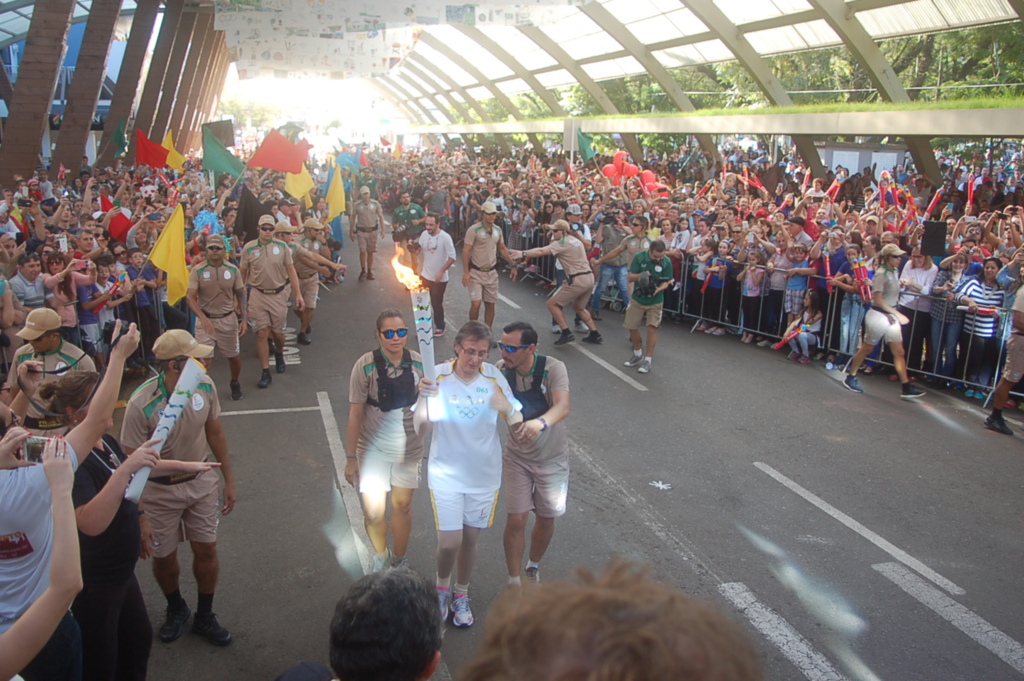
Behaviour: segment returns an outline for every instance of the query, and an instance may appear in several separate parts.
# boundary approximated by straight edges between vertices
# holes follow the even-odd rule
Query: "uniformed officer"
[[[481,207],[481,221],[470,227],[465,234],[462,257],[464,269],[462,284],[468,289],[470,297],[469,320],[474,321],[478,320],[481,301],[484,305],[484,322],[490,329],[495,315],[495,306],[498,301],[498,283],[497,256],[499,252],[507,263],[513,267],[511,275],[514,282],[517,275],[513,260],[503,240],[501,229],[495,225],[497,214],[497,208],[493,202],[487,200]]]
[[[62,321],[58,313],[50,308],[43,307],[31,311],[28,315],[23,329],[16,335],[29,342],[17,350],[8,376],[16,377],[19,365],[28,361],[41,362],[43,375],[40,385],[56,381],[69,370],[96,371],[94,362],[83,350],[63,340],[60,333]],[[65,428],[66,424],[63,415],[47,414],[35,401],[31,399],[24,423],[25,428],[39,435],[48,436],[48,431]],[[16,379],[10,386],[10,397],[11,403],[20,391]]]
[[[196,335],[197,342],[214,346],[228,361],[231,375],[230,386],[232,400],[240,400],[242,395],[239,379],[242,364],[238,340],[246,333],[247,325],[243,316],[236,311],[246,310],[246,292],[238,267],[225,260],[226,245],[222,235],[209,235],[205,241],[206,261],[192,268],[190,273],[186,302],[197,318]]]
[[[292,242],[297,248],[292,255],[296,256],[295,265],[305,306],[303,310],[298,313],[300,324],[297,342],[303,346],[311,343],[309,337],[311,322],[318,300],[321,273],[330,278],[343,267],[340,263],[336,263],[329,258],[329,250],[325,253],[326,246],[324,236],[326,227],[314,218],[307,218],[303,224],[303,235]]]
[[[243,282],[251,287],[248,303],[247,316],[257,334],[256,346],[262,372],[258,388],[268,388],[272,380],[269,368],[269,354],[268,337],[274,336],[276,369],[279,374],[286,370],[283,352],[288,295],[285,291],[286,284],[291,283],[291,294],[295,296],[295,308],[300,311],[305,308],[300,292],[299,280],[293,263],[292,249],[282,241],[274,238],[275,222],[273,216],[262,216],[259,220],[259,238],[249,242],[243,247],[240,268]]]
[[[160,458],[184,461],[206,461],[212,455],[219,464],[224,481],[222,506],[218,501],[219,478],[214,470],[149,478],[142,499],[152,536],[153,569],[155,578],[167,601],[166,619],[158,634],[163,642],[172,642],[183,634],[185,624],[192,613],[180,592],[177,546],[188,539],[193,553],[193,568],[198,590],[198,602],[192,630],[217,646],[227,646],[232,640],[229,631],[221,626],[212,610],[219,569],[216,541],[220,514],[227,515],[233,510],[236,495],[225,432],[221,423],[219,400],[214,382],[207,376],[202,379],[163,445]],[[162,373],[140,385],[127,403],[120,439],[122,446],[128,455],[150,439],[189,359],[207,358],[215,351],[212,346],[199,344],[187,331],[178,329],[165,332],[154,343],[153,351]]]
[[[365,185],[360,188],[360,200],[354,204],[352,212],[350,236],[358,243],[361,271],[359,277],[360,281],[367,279],[371,280],[375,278],[372,272],[373,256],[376,251],[378,238],[383,238],[385,224],[382,210],[379,202],[371,198],[371,188]]]
[[[411,195],[409,191],[403,190],[400,196],[400,204],[393,212],[392,232],[395,243],[416,242],[424,229],[425,211],[420,205],[411,202]],[[414,271],[418,269],[416,262],[416,255],[414,251],[407,249],[411,262],[410,266]]]

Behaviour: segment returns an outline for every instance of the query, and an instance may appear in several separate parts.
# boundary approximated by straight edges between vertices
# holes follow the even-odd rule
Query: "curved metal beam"
[[[635,36],[630,30],[601,4],[595,2],[581,6],[580,10],[632,55],[660,85],[667,95],[681,111],[695,111],[696,108],[679,84],[668,71]],[[711,135],[698,135],[697,139],[703,151],[710,153],[716,162],[722,159]]]
[[[408,119],[421,125],[425,124],[422,118],[414,111],[406,105],[404,101],[400,98],[390,89],[386,85],[375,78],[370,78],[366,80],[383,98],[389,101],[398,109],[403,112]],[[440,146],[438,138],[433,133],[425,135],[429,142],[436,146]]]
[[[733,54],[741,65],[746,69],[771,103],[777,106],[792,106],[793,102],[780,80],[773,74],[766,61],[756,51],[743,34],[726,16],[713,0],[679,0],[682,5],[686,7],[717,35]],[[818,177],[825,175],[825,168],[811,137],[803,135],[794,135],[793,140],[804,160]]]
[[[493,123],[493,119],[483,106],[474,98],[469,95],[465,88],[461,86],[452,77],[437,66],[414,51],[407,59],[405,63],[414,62],[432,73],[449,86],[451,90],[458,93],[463,99],[477,114],[484,123]],[[495,135],[494,139],[505,154],[512,152],[505,135]],[[466,117],[467,122],[471,121],[471,117]]]
[[[614,115],[621,113],[599,85],[570,57],[566,51],[544,32],[540,28],[533,26],[518,26],[519,30],[553,58],[559,65],[573,76],[577,81],[595,100],[604,113]],[[622,139],[632,157],[638,162],[643,159],[642,149],[636,136],[632,134],[623,134]]]
[[[460,54],[426,31],[422,31],[420,40],[449,59],[476,79],[479,84],[488,89],[505,108],[507,112],[517,120],[524,120],[524,116],[508,96],[497,87],[475,66]],[[543,146],[536,134],[529,134],[528,138],[538,152],[543,152]]]
[[[387,76],[380,79],[383,84],[389,87],[399,95],[404,98],[406,102],[411,104],[421,110],[425,116],[436,124],[439,124],[437,117],[410,92],[403,86],[395,81],[391,76]],[[446,144],[450,141],[447,134],[441,134]],[[455,121],[448,116],[447,111],[444,111],[445,117],[451,122]]]
[[[811,6],[821,12],[830,26],[841,38],[847,47],[859,62],[882,97],[891,102],[909,102],[910,98],[898,76],[869,34],[853,13],[849,11],[842,0],[809,0]],[[941,173],[932,148],[929,138],[921,136],[904,137],[918,169],[936,186],[941,185]]]
[[[403,64],[401,68],[416,76],[429,87],[433,88],[434,92],[438,93],[447,100],[453,109],[462,119],[466,123],[472,123],[474,120],[469,112],[461,102],[429,75],[407,59]]]

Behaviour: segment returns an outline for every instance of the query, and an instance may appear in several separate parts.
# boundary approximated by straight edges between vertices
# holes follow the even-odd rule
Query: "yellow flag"
[[[333,177],[329,187],[326,198],[328,206],[328,222],[329,222],[346,211],[346,199],[343,179],[340,172],[340,168],[335,163]]]
[[[151,263],[166,273],[167,279],[168,303],[174,305],[186,295],[189,275],[185,257],[185,220],[182,205],[179,203],[158,238],[150,254],[149,259]]]
[[[316,186],[308,171],[307,167],[303,165],[300,173],[286,173],[285,190],[288,194],[297,199],[302,199]]]
[[[393,153],[393,157],[395,161],[400,161],[402,157],[403,148],[401,143],[397,143],[394,148]]]
[[[161,146],[168,150],[166,165],[171,168],[177,170],[182,170],[184,165],[185,158],[174,148],[174,144],[172,132],[168,130]]]

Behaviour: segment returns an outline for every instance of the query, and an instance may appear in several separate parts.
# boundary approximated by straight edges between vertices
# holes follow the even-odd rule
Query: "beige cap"
[[[195,358],[205,358],[213,354],[214,346],[199,344],[194,337],[185,330],[173,329],[165,332],[154,342],[153,351],[156,358],[160,360],[166,360],[184,356]]]
[[[288,222],[282,221],[278,221],[275,226],[275,233],[293,233],[298,230]]]
[[[485,201],[481,207],[481,211],[486,214],[493,214],[497,213],[497,208],[495,204],[490,201]]]
[[[258,224],[259,226],[268,225],[273,225],[277,222],[276,218],[272,215],[264,215],[259,218]]]
[[[550,230],[560,230],[566,232],[570,232],[570,227],[569,222],[563,219],[559,219],[554,221],[549,227]]]
[[[222,247],[222,248],[226,246],[225,241],[222,236],[218,234],[206,236],[205,242],[205,246],[218,245]]]
[[[58,330],[62,324],[62,320],[57,312],[50,308],[38,308],[30,312],[26,319],[24,328],[15,335],[26,340],[35,340],[50,331]]]
[[[884,258],[892,256],[902,256],[906,254],[906,252],[899,248],[899,246],[895,244],[887,244],[881,249],[880,254],[881,257]]]
[[[371,192],[370,188],[367,186],[362,186],[359,191],[360,191],[360,194],[370,194]]]
[[[314,218],[309,218],[303,222],[303,228],[306,229],[320,230],[324,229],[324,225],[320,222]]]

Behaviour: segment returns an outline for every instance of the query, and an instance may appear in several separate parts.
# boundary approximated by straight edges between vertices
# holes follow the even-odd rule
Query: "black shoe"
[[[204,614],[197,614],[193,621],[192,628],[192,632],[205,638],[214,645],[219,646],[228,646],[232,641],[231,634],[223,627],[218,622],[214,613],[208,613]]]
[[[307,333],[299,332],[297,336],[297,343],[301,345],[310,345],[311,341],[308,337]]]
[[[574,341],[575,337],[571,330],[567,329],[562,329],[559,338],[554,341],[554,345],[561,345],[569,343]]]
[[[243,395],[241,389],[239,381],[233,380],[230,383],[231,395],[231,399],[236,401],[242,399]]]
[[[1012,436],[1014,432],[1007,425],[1002,416],[989,415],[984,422],[985,427],[999,433]]]
[[[179,606],[168,606],[166,610],[166,617],[165,622],[161,627],[159,631],[159,637],[162,642],[169,643],[175,641],[183,635],[185,625],[192,613],[184,600],[181,600]]]
[[[923,390],[909,382],[902,385],[901,398],[906,400],[919,398],[927,394]]]
[[[269,369],[264,369],[260,380],[258,383],[258,388],[263,389],[268,388],[272,381],[272,377]]]
[[[370,280],[374,280],[375,278],[372,272],[372,270],[368,270],[366,274],[366,279]]]
[[[601,335],[597,330],[593,330],[588,333],[588,335],[582,338],[582,342],[592,344],[599,344],[603,343],[603,339]]]
[[[284,373],[286,370],[286,365],[284,355],[283,353],[275,353],[275,358],[276,364],[275,366],[277,373]]]

